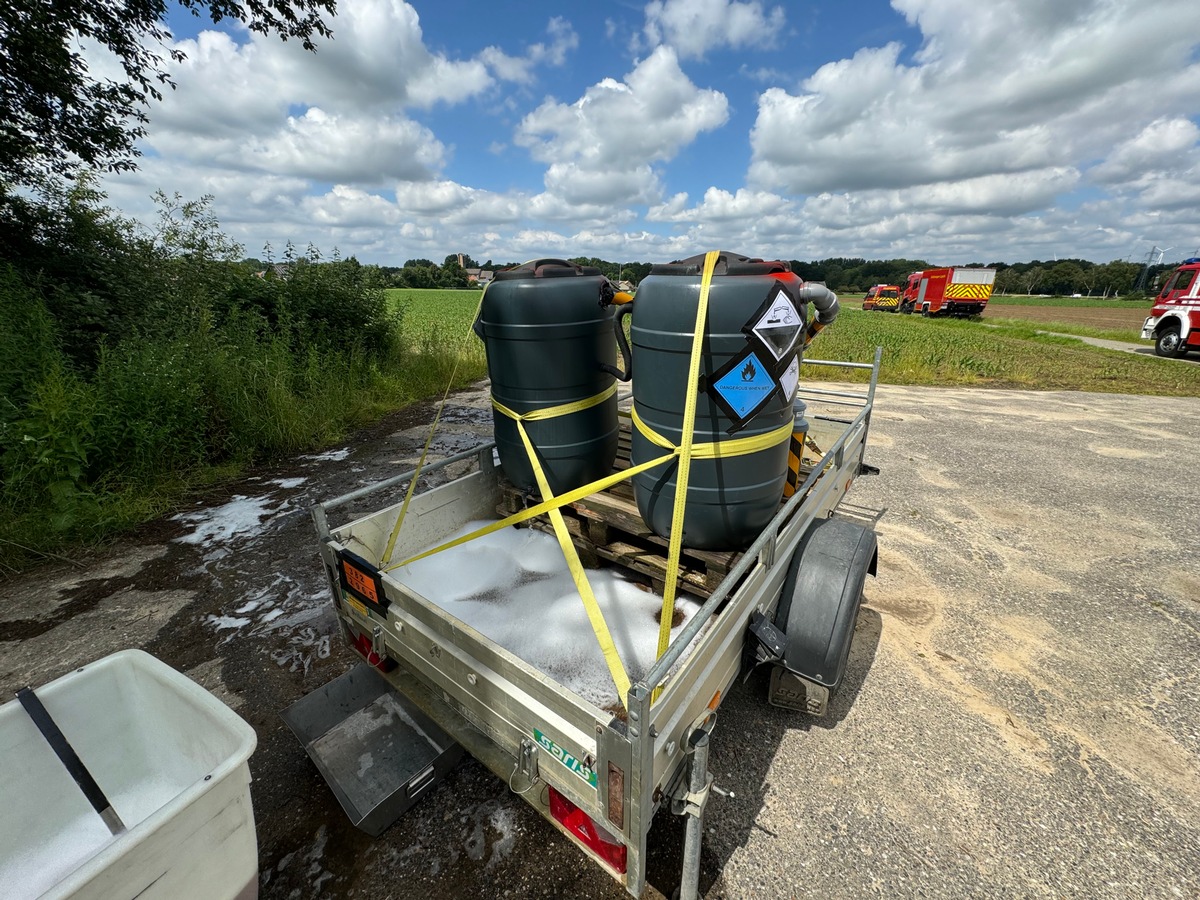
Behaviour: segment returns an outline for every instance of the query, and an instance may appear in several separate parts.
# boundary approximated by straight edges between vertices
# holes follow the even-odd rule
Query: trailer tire
[[[875,531],[840,517],[815,522],[801,540],[790,564],[775,617],[775,625],[786,635],[786,647],[780,666],[789,673],[826,690],[825,703],[834,694],[844,675],[867,574],[876,574],[878,553]],[[773,693],[779,679],[772,677]],[[813,712],[815,708],[810,701],[808,708]],[[820,713],[826,704],[820,703]]]
[[[1177,324],[1171,323],[1160,329],[1156,337],[1155,348],[1156,355],[1167,358],[1181,358],[1187,354],[1187,347],[1180,337],[1180,329]]]

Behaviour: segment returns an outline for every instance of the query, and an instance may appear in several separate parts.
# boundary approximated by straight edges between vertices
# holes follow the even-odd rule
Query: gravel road
[[[735,795],[710,802],[701,883],[706,898],[994,897],[1185,898],[1200,896],[1200,557],[1194,545],[1200,530],[1200,399],[881,387],[868,457],[883,473],[859,479],[849,498],[857,515],[880,516],[880,576],[868,584],[845,685],[827,719],[811,720],[765,704],[765,678],[756,675],[727,698],[717,723],[711,761],[718,785]],[[279,710],[352,666],[356,658],[337,641],[305,507],[400,470],[418,453],[432,409],[425,404],[396,415],[335,451],[254,473],[99,553],[6,581],[0,611],[0,691],[38,683],[124,647],[143,647],[199,681],[254,725],[260,742],[251,764],[263,897],[621,897],[626,895],[482,767],[469,760],[379,840],[354,830],[279,717]],[[456,394],[433,447],[442,456],[474,444],[491,430],[484,389]],[[652,831],[651,884],[670,895],[682,830],[666,815]]]

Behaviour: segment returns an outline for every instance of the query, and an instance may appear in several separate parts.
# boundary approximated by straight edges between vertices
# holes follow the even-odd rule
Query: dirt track
[[[1189,897],[1200,881],[1200,570],[1193,537],[1200,532],[1200,472],[1180,465],[1200,442],[1200,401],[1100,395],[882,387],[868,456],[884,473],[858,482],[849,500],[880,520],[880,576],[869,584],[845,686],[827,719],[813,721],[766,705],[761,674],[735,690],[722,707],[711,753],[716,782],[736,796],[710,801],[702,874],[705,897]],[[76,565],[56,564],[6,584],[0,615],[0,691],[41,682],[122,647],[143,647],[199,681],[250,721],[260,738],[251,762],[263,897],[623,897],[624,893],[477,763],[468,761],[377,841],[352,829],[278,712],[355,663],[337,639],[305,506],[396,472],[416,457],[431,410],[427,405],[395,417],[334,453],[305,457],[216,491],[181,517],[159,523]],[[433,449],[442,456],[475,444],[490,430],[484,391],[458,394]],[[680,834],[676,819],[661,815],[652,834],[651,884],[670,894]]]
[[[1001,298],[990,301],[984,311],[984,319],[1009,318],[1051,323],[1055,322],[1107,329],[1127,329],[1140,330],[1142,323],[1149,314],[1149,303],[1124,303],[1114,300],[1110,307],[1099,308],[1091,307],[1068,307],[1004,305]]]

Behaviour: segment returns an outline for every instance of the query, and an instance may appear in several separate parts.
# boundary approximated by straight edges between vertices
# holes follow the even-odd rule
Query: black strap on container
[[[16,692],[16,696],[40,732],[113,835],[123,832],[125,827],[116,811],[92,775],[32,689],[25,687]]]

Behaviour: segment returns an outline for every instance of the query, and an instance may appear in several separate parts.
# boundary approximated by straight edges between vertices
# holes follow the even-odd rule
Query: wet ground
[[[849,498],[863,515],[880,515],[880,576],[869,584],[845,684],[827,719],[814,721],[766,705],[764,678],[751,677],[723,705],[711,752],[717,783],[735,796],[711,800],[701,876],[705,897],[1195,897],[1200,891],[1200,564],[1196,553],[1200,400],[882,387],[868,457],[883,474],[859,480]],[[433,411],[426,404],[397,415],[332,451],[252,474],[91,557],[50,565],[0,587],[0,692],[38,684],[123,647],[142,647],[197,680],[251,723],[260,741],[251,762],[263,897],[622,897],[624,892],[479,765],[469,759],[380,839],[353,829],[278,712],[352,666],[357,657],[339,643],[306,507],[412,467]],[[473,446],[491,433],[485,390],[456,394],[432,447],[440,457]],[[675,885],[680,828],[666,815],[652,830],[651,884],[668,895]]]

